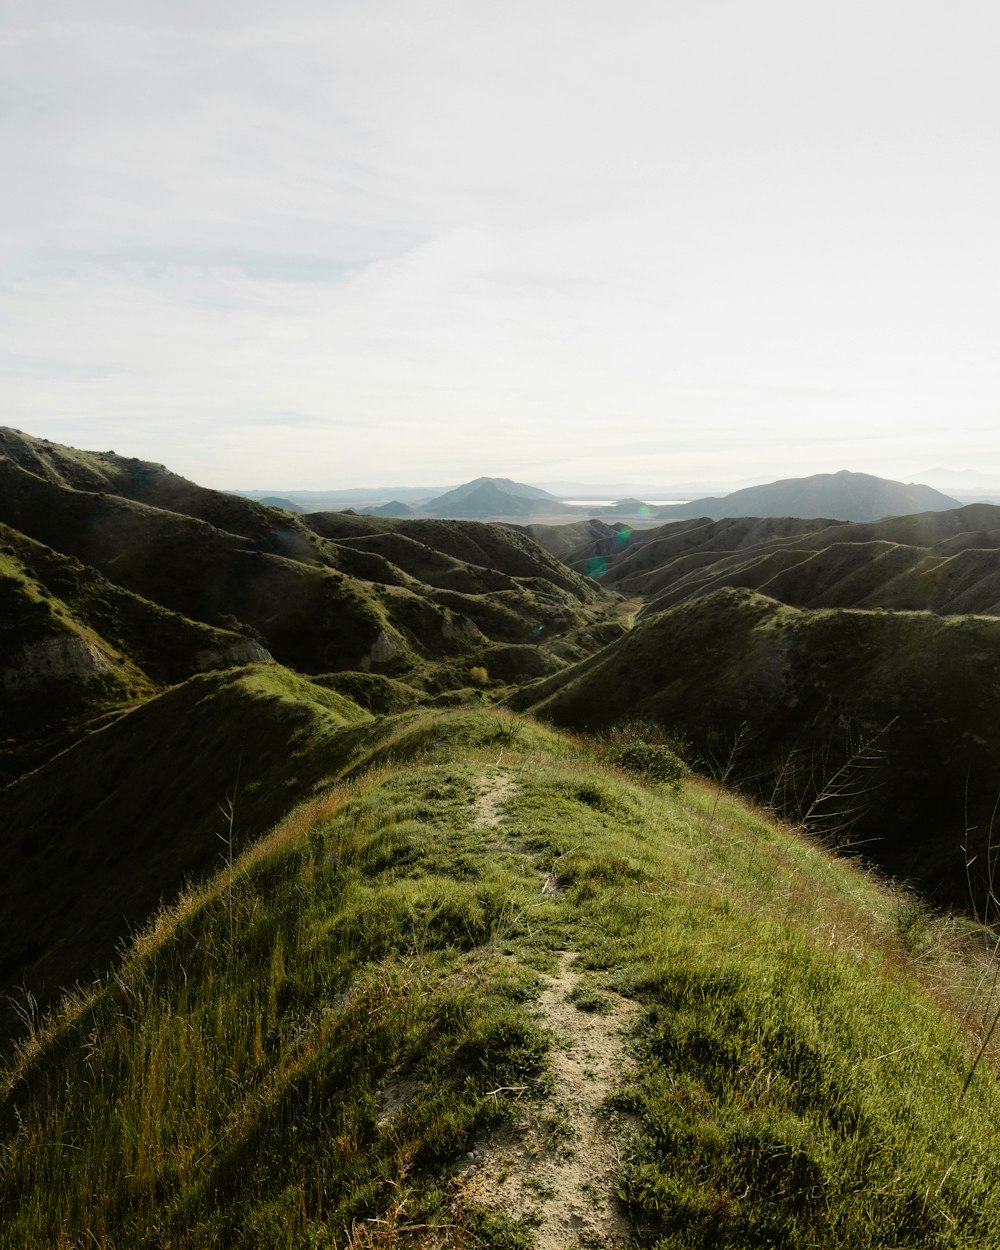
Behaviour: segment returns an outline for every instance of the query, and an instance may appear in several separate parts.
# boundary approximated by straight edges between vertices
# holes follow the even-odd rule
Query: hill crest
[[[877,520],[889,516],[948,509],[960,506],[959,501],[923,484],[907,484],[847,470],[780,480],[764,485],[745,488],[722,497],[709,497],[655,509],[655,515],[664,519],[706,516],[715,519],[753,516],[819,518],[847,521]]]

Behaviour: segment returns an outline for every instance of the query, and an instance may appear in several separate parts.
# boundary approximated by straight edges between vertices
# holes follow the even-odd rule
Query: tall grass
[[[709,786],[635,786],[534,725],[512,735],[510,720],[482,711],[410,723],[389,760],[304,805],[233,862],[221,875],[157,914],[105,983],[67,1001],[7,1064],[0,1087],[0,1246],[198,1247],[451,1245],[493,1247],[530,1245],[530,1230],[464,1200],[457,1163],[513,1112],[504,1086],[544,1097],[550,1038],[531,1011],[533,997],[555,950],[573,949],[594,982],[633,996],[643,1007],[631,1043],[638,1063],[613,1098],[639,1118],[615,1182],[642,1246],[986,1246],[1000,1243],[1000,1202],[992,1182],[1000,1144],[1000,1099],[991,1055],[960,1100],[979,1029],[990,1016],[985,994],[964,1026],[960,1013],[981,970],[971,931],[914,911],[911,902]],[[506,812],[519,852],[475,821],[476,780],[499,769],[517,783]],[[548,873],[561,890],[540,898]]]

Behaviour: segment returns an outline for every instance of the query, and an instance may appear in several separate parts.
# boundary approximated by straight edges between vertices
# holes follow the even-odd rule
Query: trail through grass
[[[994,1179],[1000,1148],[1000,1101],[993,1058],[982,1064],[964,1101],[958,1097],[990,1005],[986,994],[964,1027],[960,1013],[983,967],[970,946],[975,933],[929,916],[918,943],[896,897],[857,871],[701,783],[645,788],[601,768],[580,746],[513,717],[469,712],[400,720],[392,743],[358,740],[348,781],[313,798],[235,862],[231,892],[226,872],[161,913],[108,982],[74,998],[7,1063],[0,1086],[0,1247],[522,1247],[595,1244],[617,1237],[643,1247],[969,1247],[1000,1245],[1000,1203]],[[501,1144],[517,1169],[536,1147],[546,1164],[519,1173],[532,1205],[521,1211],[498,1195]],[[549,1154],[591,1160],[563,1207]],[[609,1041],[627,1020],[623,1052],[588,1061],[585,1028]],[[578,1093],[585,1081],[604,1092],[598,1100]]]

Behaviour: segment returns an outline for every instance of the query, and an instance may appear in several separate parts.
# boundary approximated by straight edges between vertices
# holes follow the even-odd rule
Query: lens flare
[[[596,579],[603,577],[606,573],[608,568],[607,561],[599,555],[595,555],[584,561],[582,566],[582,570],[586,576]]]

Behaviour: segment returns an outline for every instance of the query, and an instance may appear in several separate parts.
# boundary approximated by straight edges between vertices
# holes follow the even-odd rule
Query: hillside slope
[[[684,504],[667,505],[656,509],[654,514],[665,518],[708,516],[714,518],[751,516],[758,517],[826,517],[846,521],[876,520],[883,517],[954,508],[958,501],[928,486],[914,483],[906,484],[865,474],[843,470],[836,472],[783,480],[739,490],[723,497],[697,499]]]
[[[975,860],[973,889],[980,904],[988,891],[992,815],[1000,784],[1000,747],[995,712],[1000,695],[1000,621],[987,617],[939,617],[929,613],[795,610],[748,591],[725,589],[640,620],[636,627],[596,656],[517,693],[511,701],[570,727],[602,729],[621,719],[646,718],[688,738],[706,769],[729,777],[796,818],[809,811],[815,831],[859,845],[864,855],[895,875],[915,880],[936,900],[961,907],[970,905],[966,858]]]
[[[627,783],[574,744],[507,716],[460,713],[413,724],[353,787],[323,790],[215,879],[166,910],[138,939],[112,978],[65,1003],[0,1072],[0,1246],[97,1244],[109,1250],[179,1246],[461,1246],[492,1250],[581,1245],[690,1248],[765,1246],[979,1250],[1000,1241],[1000,1199],[995,1182],[1000,1099],[991,1059],[974,1070],[977,1033],[990,1018],[983,1001],[958,1023],[985,965],[966,949],[961,934],[711,789],[692,783],[679,793]]]
[[[946,511],[865,523],[834,524],[821,520],[739,518],[716,521],[700,518],[640,531],[595,521],[564,527],[530,526],[532,536],[571,565],[626,594],[644,596],[646,614],[671,607],[727,586],[749,588],[799,607],[877,607],[950,613],[1000,613],[1000,507],[979,504]]]
[[[0,786],[69,743],[97,718],[133,706],[166,685],[181,681],[198,672],[268,658],[265,650],[250,638],[188,619],[118,587],[73,557],[66,557],[0,523],[0,753]]]
[[[174,612],[217,628],[234,628],[258,641],[281,662],[309,673],[372,669],[432,686],[463,685],[452,662],[465,655],[464,671],[480,663],[477,652],[496,644],[548,646],[551,639],[583,627],[567,645],[572,658],[594,645],[586,638],[589,626],[607,616],[610,608],[591,583],[562,566],[528,538],[511,530],[449,522],[397,522],[355,517],[302,519],[271,511],[250,501],[200,489],[176,480],[186,511],[173,511],[106,490],[80,489],[65,479],[92,481],[95,472],[78,473],[73,448],[60,459],[53,453],[34,472],[10,456],[0,455],[0,522],[97,570],[104,578]],[[450,576],[440,585],[428,585],[393,561],[431,574],[445,566]],[[375,543],[342,541],[374,534]],[[400,525],[404,541],[394,541],[392,526]],[[212,514],[218,525],[196,513]]]
[[[0,793],[5,868],[0,895],[0,1035],[13,1025],[11,1000],[27,994],[46,1007],[61,988],[106,969],[118,944],[146,921],[161,899],[172,899],[187,880],[206,875],[228,855],[259,836],[314,784],[336,773],[350,755],[337,736],[345,726],[367,722],[367,714],[345,697],[315,686],[276,665],[262,665],[192,678],[83,738]]]

